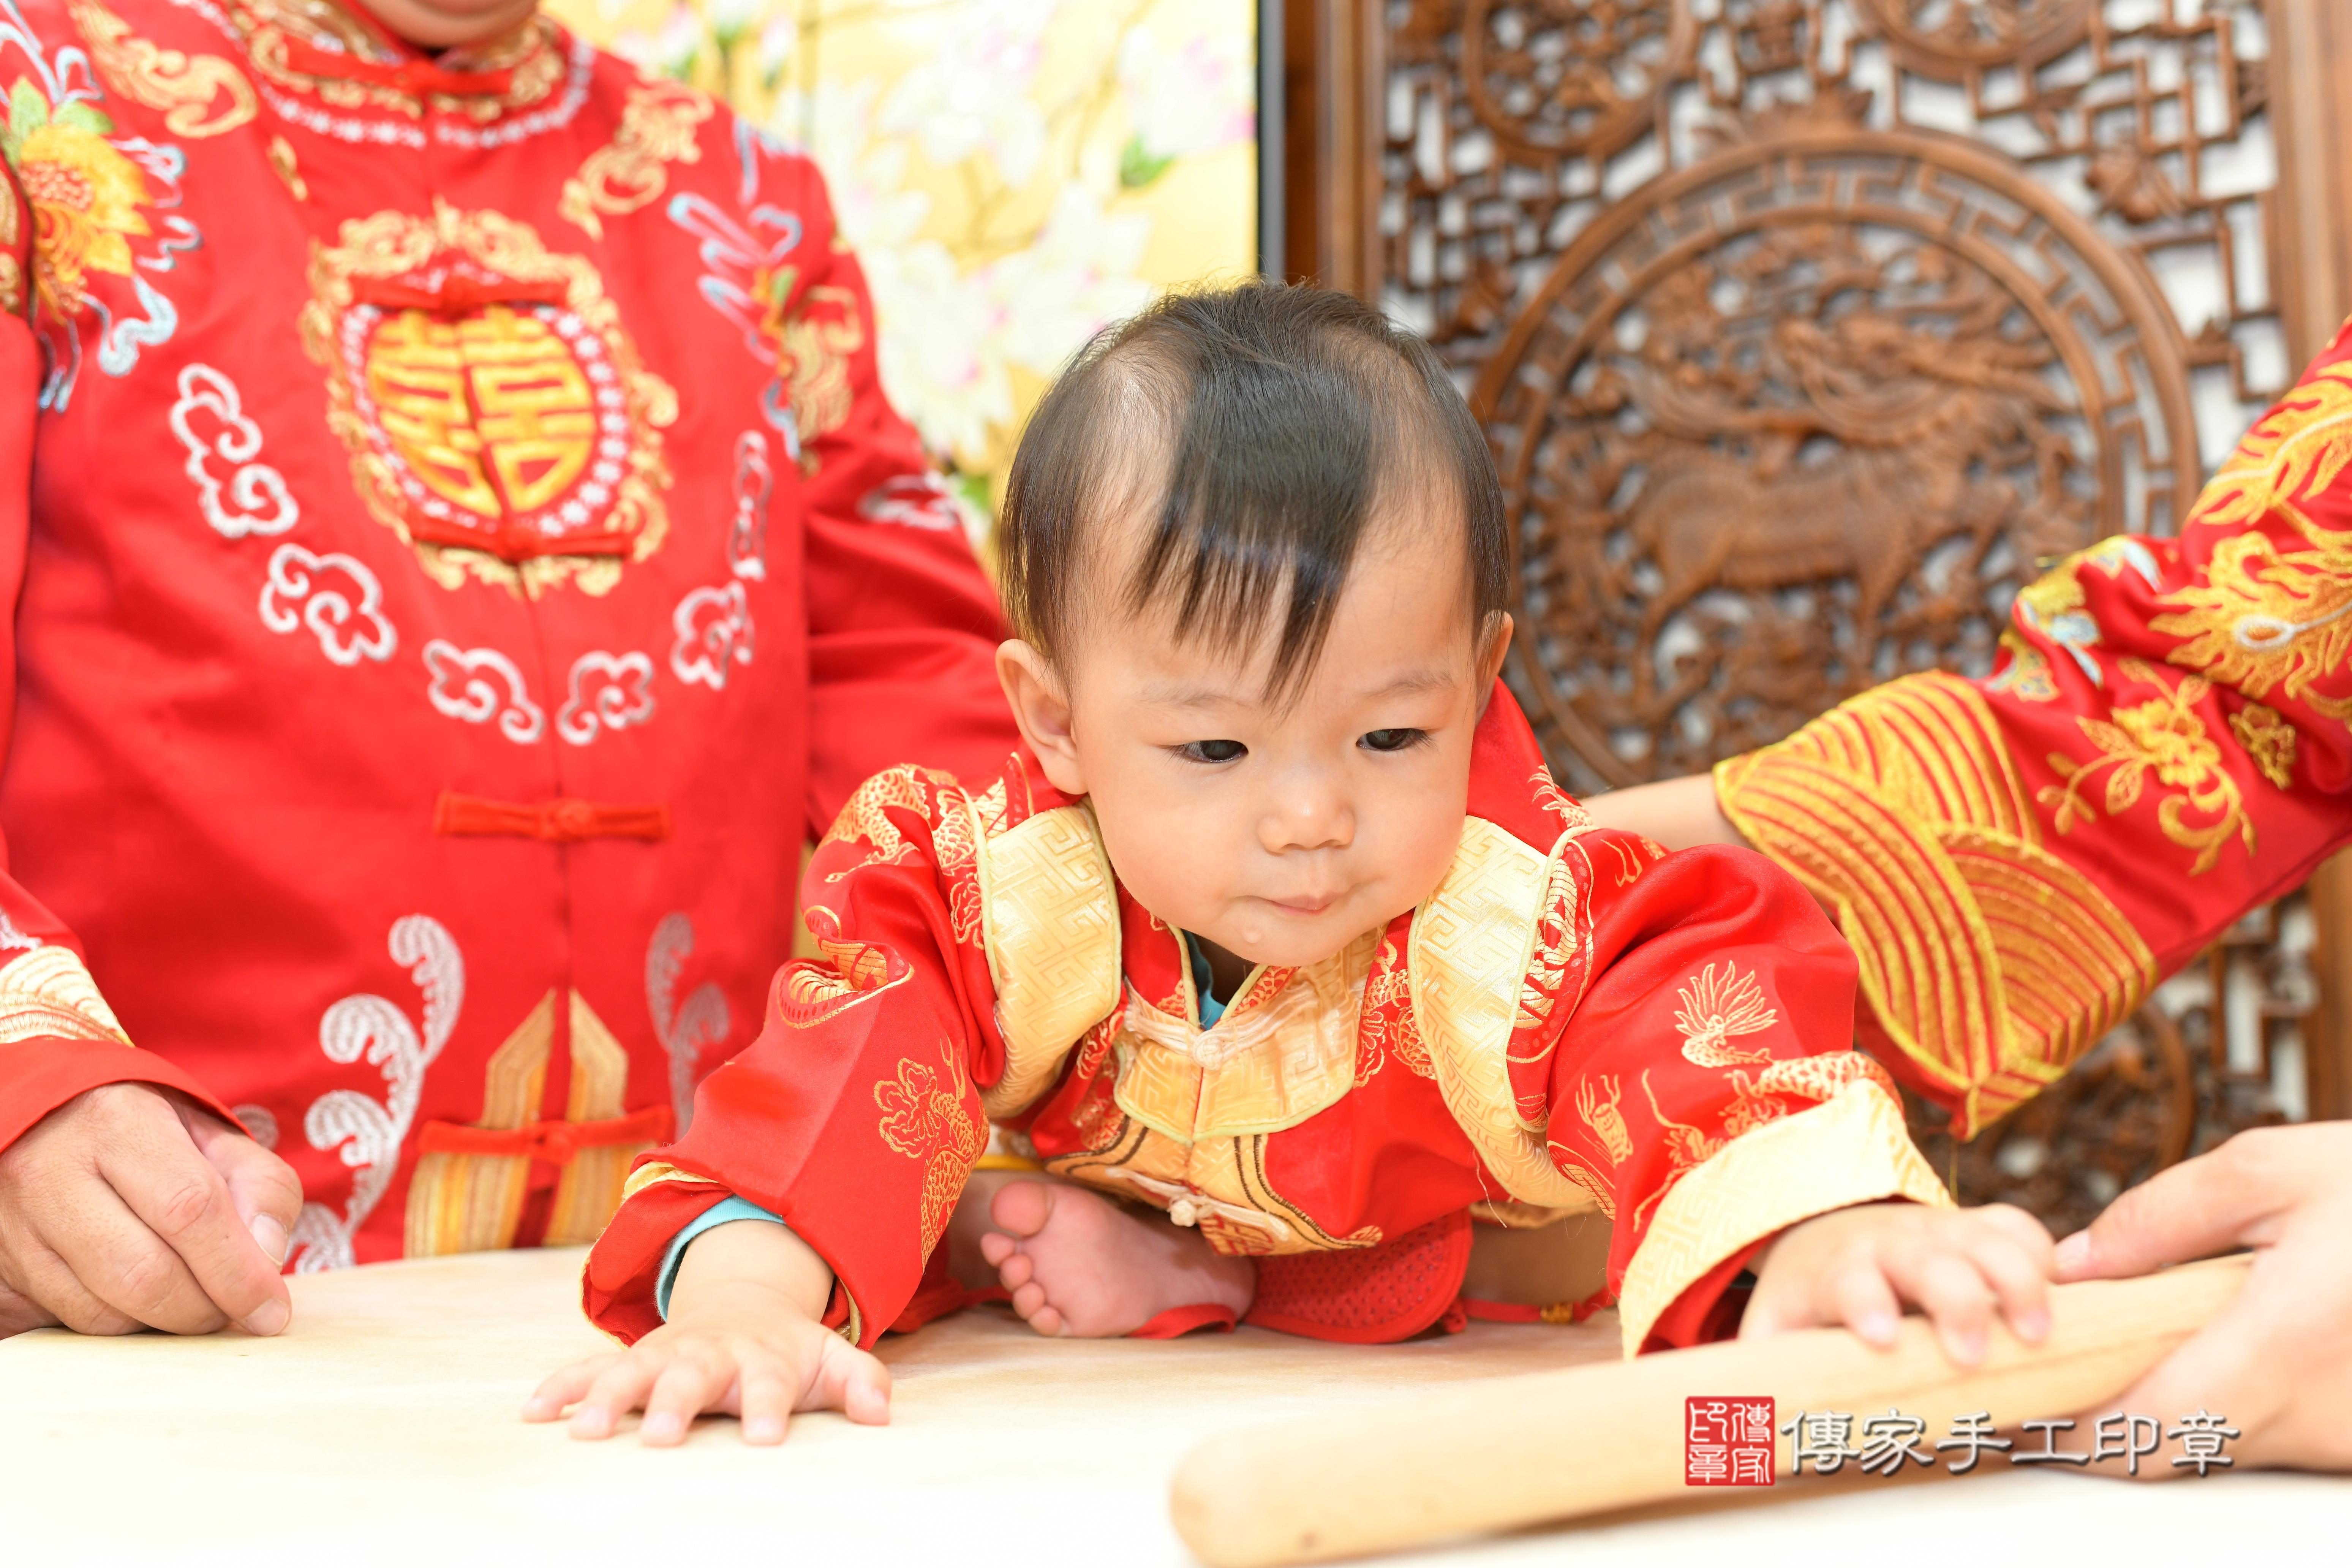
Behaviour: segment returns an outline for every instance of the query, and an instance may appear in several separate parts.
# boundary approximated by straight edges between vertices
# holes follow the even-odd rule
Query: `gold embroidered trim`
[[[989,1118],[1007,1119],[1024,1110],[1050,1086],[1077,1038],[1116,1007],[1121,992],[1120,927],[1111,871],[1090,811],[1081,804],[1037,813],[1011,830],[986,838],[974,823],[985,951],[996,994],[996,1020],[1007,1051],[1003,1075],[981,1093]]]
[[[1734,1140],[1669,1188],[1627,1269],[1619,1299],[1624,1355],[1635,1355],[1661,1315],[1693,1284],[1743,1247],[1814,1215],[1860,1203],[1899,1197],[1935,1206],[1951,1206],[1950,1197],[1908,1137],[1899,1105],[1883,1088],[1857,1079],[1827,1102],[1777,1121]]]
[[[623,1202],[653,1185],[666,1182],[675,1182],[719,1187],[723,1184],[708,1178],[688,1173],[666,1162],[649,1162],[630,1173],[623,1186]]]
[[[1321,963],[1297,970],[1271,999],[1244,1012],[1235,1009],[1208,1030],[1163,1012],[1130,987],[1119,1036],[1115,1101],[1132,1119],[1182,1144],[1283,1131],[1305,1121],[1344,1098],[1355,1083],[1360,1008],[1381,933],[1374,930]]]
[[[58,1037],[131,1046],[131,1042],[79,958],[63,946],[41,945],[0,967],[0,1046],[37,1037]]]
[[[577,174],[563,184],[558,212],[594,237],[604,237],[602,215],[621,216],[637,211],[660,196],[666,185],[666,163],[698,163],[697,127],[710,118],[714,108],[709,98],[689,87],[664,79],[647,79],[632,89],[612,143],[590,153]]]
[[[218,135],[254,121],[257,110],[257,95],[240,71],[224,58],[164,48],[134,34],[129,24],[93,0],[69,0],[68,14],[90,46],[91,57],[110,87],[149,108],[166,110],[165,125],[176,135],[194,141]],[[228,101],[215,113],[213,104],[225,94]]]
[[[1881,1026],[1926,1078],[1958,1103],[1957,1128],[1966,1137],[2045,1086],[2134,1008],[2157,979],[2152,953],[2118,910],[2087,878],[2041,847],[2039,828],[1989,706],[1970,685],[1952,676],[1911,676],[1864,694],[1772,747],[1717,764],[1715,784],[1724,812],[1756,847],[1784,866],[1831,908],[1859,961],[1862,989]]]
[[[1515,1199],[1549,1208],[1580,1211],[1597,1206],[1591,1193],[1554,1165],[1544,1127],[1518,1115],[1509,1075],[1508,1048],[1519,1011],[1521,985],[1536,952],[1538,921],[1550,901],[1552,859],[1489,821],[1466,818],[1456,855],[1438,888],[1414,916],[1408,963],[1414,1015],[1446,1106],[1486,1165]],[[1564,843],[1559,853],[1582,853],[1573,843]]]

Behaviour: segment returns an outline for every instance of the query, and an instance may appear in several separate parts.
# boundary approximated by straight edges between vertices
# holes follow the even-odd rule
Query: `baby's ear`
[[[1017,637],[1001,644],[996,659],[997,674],[1025,744],[1037,758],[1049,782],[1064,795],[1075,797],[1087,794],[1073,733],[1071,707],[1059,674],[1037,647]]]
[[[1510,649],[1515,624],[1509,613],[1497,611],[1489,616],[1478,640],[1478,676],[1477,694],[1478,712],[1482,718],[1491,699],[1496,682]]]

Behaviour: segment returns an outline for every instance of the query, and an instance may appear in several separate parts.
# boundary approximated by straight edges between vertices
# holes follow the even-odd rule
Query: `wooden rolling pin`
[[[1179,1535],[1212,1568],[1250,1568],[1334,1559],[1624,1508],[1684,1495],[1685,1398],[1772,1395],[1782,1423],[1801,1410],[1850,1412],[1860,1422],[1893,1408],[1928,1422],[1928,1442],[1948,1432],[1951,1417],[1988,1410],[1994,1426],[2072,1415],[2114,1398],[2222,1309],[2241,1289],[2251,1258],[2243,1255],[2184,1266],[2140,1279],[2053,1287],[2052,1333],[2041,1347],[2026,1347],[1997,1325],[1982,1364],[1961,1370],[1945,1359],[1924,1319],[1906,1318],[1896,1347],[1878,1352],[1845,1330],[1808,1330],[1757,1342],[1727,1342],[1643,1358],[1437,1387],[1377,1405],[1243,1431],[1200,1445],[1178,1468],[1171,1510]],[[2170,1423],[2182,1412],[2143,1412]]]

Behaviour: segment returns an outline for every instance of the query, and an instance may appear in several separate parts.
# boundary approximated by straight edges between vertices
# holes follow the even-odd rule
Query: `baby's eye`
[[[1209,740],[1192,742],[1174,748],[1178,754],[1187,760],[1203,763],[1222,763],[1236,760],[1246,754],[1247,749],[1243,743],[1229,740]]]
[[[1370,751],[1381,752],[1392,752],[1403,751],[1420,743],[1427,738],[1426,731],[1409,728],[1393,728],[1371,731],[1360,737],[1359,744]]]

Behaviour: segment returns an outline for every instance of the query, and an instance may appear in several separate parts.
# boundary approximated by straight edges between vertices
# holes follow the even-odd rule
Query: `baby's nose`
[[[1354,825],[1352,810],[1339,797],[1318,791],[1302,791],[1262,816],[1260,826],[1261,844],[1270,854],[1305,849],[1346,848],[1352,841]]]

